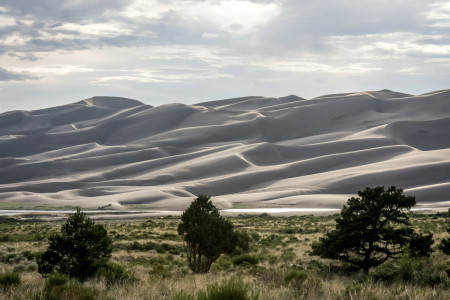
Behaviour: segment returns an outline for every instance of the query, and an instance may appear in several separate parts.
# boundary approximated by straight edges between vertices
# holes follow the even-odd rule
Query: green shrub
[[[168,260],[168,258],[162,255],[158,255],[157,257],[150,258],[149,262],[150,262],[152,268],[149,272],[149,275],[159,278],[168,278],[172,276],[172,272],[175,268],[173,266],[173,261]]]
[[[444,285],[448,284],[448,277],[445,271],[446,267],[445,263],[437,263],[428,258],[419,258],[406,254],[401,257],[399,261],[395,262],[392,261],[384,264],[374,270],[370,275],[375,280],[389,283],[400,282],[407,282],[416,285],[433,287],[437,285]]]
[[[303,299],[316,298],[317,296],[322,294],[323,290],[323,278],[314,274],[308,273],[306,271],[294,269],[288,271],[284,277],[284,284],[285,284],[295,289]]]
[[[69,215],[67,221],[62,225],[60,234],[52,235],[49,239],[49,248],[37,259],[38,267],[38,271],[44,277],[55,272],[69,275],[72,278],[76,278],[80,280],[84,280],[94,275],[98,268],[106,264],[111,256],[112,248],[112,241],[103,225],[96,223],[78,209],[76,213]]]
[[[42,254],[42,252],[32,252],[28,250],[21,252],[21,254],[28,260],[37,260]]]
[[[241,278],[235,278],[233,277],[228,280],[224,279],[221,284],[215,283],[208,285],[206,291],[199,291],[197,300],[255,300],[259,299],[259,295],[250,290],[250,286],[248,283],[244,283]]]
[[[232,262],[234,265],[238,265],[247,264],[254,265],[258,264],[259,260],[257,256],[252,255],[248,254],[242,254],[232,258]]]
[[[0,288],[1,286],[4,290],[5,289],[12,286],[19,285],[21,281],[20,279],[20,275],[18,273],[14,272],[6,272],[4,273],[0,273]]]
[[[212,266],[212,271],[225,271],[230,269],[232,264],[229,258],[225,257],[226,256],[221,256]]]
[[[107,264],[99,268],[96,273],[96,277],[100,278],[104,278],[109,285],[119,283],[130,282],[135,280],[134,276],[128,272],[126,270],[122,265],[116,263],[110,262],[107,263]]]
[[[377,281],[383,281],[381,282],[391,283],[395,281],[395,280],[399,278],[398,273],[398,269],[393,262],[387,262],[374,270],[370,275],[371,275],[371,277]]]
[[[281,255],[280,258],[284,263],[292,262],[296,257],[296,255],[292,250],[286,249],[288,250],[283,250]]]
[[[221,217],[219,212],[210,199],[210,197],[205,195],[199,195],[183,213],[181,217],[181,222],[178,226],[178,233],[183,239],[185,247],[186,256],[189,266],[194,273],[207,273],[211,267],[212,263],[220,257],[222,253],[232,253],[237,244],[238,239],[242,237],[237,235],[231,222]]]
[[[252,232],[251,235],[251,239],[254,241],[258,241],[262,238],[261,237],[257,232]]]
[[[231,256],[233,257],[236,256],[240,255],[244,253],[244,250],[238,246],[237,246],[230,255]]]
[[[283,228],[285,229],[280,229],[279,232],[281,233],[290,234],[294,234],[299,231],[293,228]]]
[[[149,272],[150,275],[155,277],[162,278],[167,278],[171,277],[172,274],[171,269],[172,269],[171,267],[166,265],[157,264],[152,267],[152,268]]]
[[[93,288],[87,287],[82,286],[78,281],[73,280],[69,280],[68,276],[61,274],[56,273],[49,276],[46,280],[44,289],[43,294],[45,300],[70,300],[74,299],[81,300],[92,300],[97,299],[98,292]]]
[[[288,271],[284,278],[285,283],[290,284],[288,283],[297,282],[301,282],[305,281],[308,276],[306,272],[298,270],[292,270]]]

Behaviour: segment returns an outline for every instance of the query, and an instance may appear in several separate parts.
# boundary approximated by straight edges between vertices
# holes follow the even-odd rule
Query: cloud
[[[220,33],[213,33],[207,32],[203,32],[202,34],[202,38],[207,39],[213,39],[218,38],[222,36]]]
[[[138,18],[150,21],[163,21],[167,18],[175,18],[179,20],[183,23],[196,24],[202,24],[207,27],[232,33],[247,34],[252,32],[258,26],[266,23],[279,14],[280,10],[279,2],[265,1],[231,0],[205,1],[163,1],[135,0],[132,4],[125,9],[121,15],[128,18]]]
[[[82,73],[91,72],[95,71],[95,69],[83,67],[83,66],[76,65],[72,65],[66,64],[68,65],[47,65],[37,66],[30,68],[24,69],[26,68],[14,68],[14,71],[23,72],[26,70],[32,74],[41,75],[67,75],[73,73]]]
[[[442,2],[444,3],[432,3],[429,5],[430,9],[425,13],[425,15],[432,23],[431,27],[450,27],[450,3],[446,2]]]
[[[18,72],[16,72],[2,68],[0,66],[0,81],[16,81],[33,80],[37,79],[37,77],[29,74]]]
[[[30,0],[17,0],[5,5],[6,15],[0,17],[5,19],[4,25],[9,28],[5,31],[0,33],[1,52],[46,52],[57,50],[74,50],[107,46],[124,47],[131,45],[143,46],[155,43],[155,37],[159,44],[184,43],[190,43],[207,39],[229,36],[241,36],[255,33],[260,27],[277,17],[281,10],[279,2],[263,1],[233,0],[203,1],[163,1],[147,0],[121,1],[117,0],[109,1],[100,0],[94,1],[83,0],[58,2],[54,0],[41,0],[38,6]]]
[[[104,84],[113,81],[130,81],[142,83],[172,82],[182,82],[188,80],[216,79],[227,78],[231,78],[235,77],[231,74],[218,73],[213,69],[160,69],[156,70],[135,70],[127,71],[128,74],[107,76],[98,78],[92,84]],[[120,73],[119,71],[114,73]]]
[[[353,36],[349,35],[335,36],[331,36],[324,40],[324,43],[335,50],[335,55],[342,56],[346,54],[351,57],[358,57],[362,59],[374,59],[378,60],[385,59],[398,59],[410,57],[427,57],[446,56],[450,55],[450,45],[447,37],[440,35],[422,35],[409,32],[395,32],[386,34],[376,34]]]
[[[16,24],[16,22],[15,18],[9,16],[1,15],[0,16],[0,27],[4,27],[11,26]],[[1,6],[0,8],[1,9]],[[1,10],[0,11],[1,13]]]
[[[15,57],[21,60],[33,61],[37,61],[39,58],[35,54],[31,53],[8,53],[8,56],[13,57]]]
[[[432,0],[378,0],[343,1],[323,0],[101,0],[39,0],[2,1],[0,8],[0,64],[3,78],[22,78],[22,82],[14,82],[7,88],[8,82],[3,82],[1,86],[11,94],[19,84],[27,85],[20,92],[30,91],[27,98],[40,97],[39,93],[31,91],[31,86],[39,89],[48,89],[51,96],[59,95],[57,91],[74,87],[70,92],[80,95],[84,90],[102,94],[118,91],[128,97],[134,94],[156,96],[161,99],[197,98],[196,95],[216,95],[238,96],[244,93],[275,95],[280,92],[316,95],[348,88],[356,90],[368,89],[372,86],[395,89],[395,85],[409,89],[418,89],[425,86],[445,88],[450,74],[450,34],[448,1]],[[414,84],[409,83],[412,77],[416,80]]]

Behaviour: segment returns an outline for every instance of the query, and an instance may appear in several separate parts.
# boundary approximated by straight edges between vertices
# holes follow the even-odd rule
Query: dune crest
[[[259,207],[340,208],[347,198],[367,186],[394,185],[417,197],[418,204],[425,207],[450,207],[450,90],[437,91],[417,96],[386,90],[326,95],[312,99],[304,99],[294,95],[279,98],[254,96],[199,103],[195,105],[171,104],[153,107],[131,99],[116,97],[94,97],[71,104],[33,111],[16,111],[0,114],[0,202],[19,205],[78,206],[95,208],[107,205],[118,208],[146,207],[156,209],[177,210],[186,208],[195,196],[202,193],[211,195],[219,208],[246,207]]]

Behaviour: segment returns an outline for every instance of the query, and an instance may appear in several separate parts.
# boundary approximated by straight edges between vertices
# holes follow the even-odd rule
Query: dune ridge
[[[219,208],[256,207],[340,208],[347,199],[366,186],[395,185],[416,196],[419,205],[425,207],[450,207],[450,90],[436,91],[420,95],[412,95],[386,90],[327,95],[307,100],[294,95],[279,98],[252,96],[199,103],[194,105],[170,104],[154,107],[132,99],[113,97],[94,97],[71,104],[33,111],[14,111],[0,114],[0,202],[17,205],[76,206],[95,208],[111,204],[114,209],[141,207],[168,210],[185,209],[196,195],[202,193],[211,195]]]

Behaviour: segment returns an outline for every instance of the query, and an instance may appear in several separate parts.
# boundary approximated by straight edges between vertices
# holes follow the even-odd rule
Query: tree
[[[450,238],[444,238],[439,245],[439,249],[445,254],[450,255]],[[450,216],[450,209],[449,207],[447,214],[447,218],[449,218]],[[450,235],[450,226],[447,227],[447,231]]]
[[[208,273],[212,263],[218,259],[222,253],[231,253],[234,249],[239,238],[235,236],[233,225],[227,220],[221,217],[217,209],[211,201],[209,196],[205,195],[199,195],[183,213],[181,217],[181,222],[178,227],[178,232],[183,238],[189,266],[194,273]]]
[[[72,278],[76,278],[80,280],[84,280],[93,275],[99,267],[105,266],[111,256],[112,248],[112,241],[103,225],[97,224],[92,220],[78,208],[76,213],[70,215],[65,223],[61,228],[61,233],[52,235],[49,239],[49,247],[41,256],[38,260],[38,272],[45,277],[49,274],[56,272],[67,275]]]
[[[439,245],[439,249],[445,254],[450,255],[450,238],[444,238]],[[450,233],[450,225],[447,229],[447,232]]]
[[[415,197],[403,195],[403,191],[393,186],[386,190],[382,187],[368,188],[358,192],[359,198],[351,197],[347,202],[336,221],[336,229],[328,233],[312,246],[313,250],[311,254],[347,262],[367,273],[371,267],[376,267],[391,258],[398,258],[403,251],[405,246],[409,246],[409,251],[414,255],[429,256],[432,251],[431,247],[433,243],[432,234],[421,235],[414,233],[409,220],[410,208],[416,204]]]

